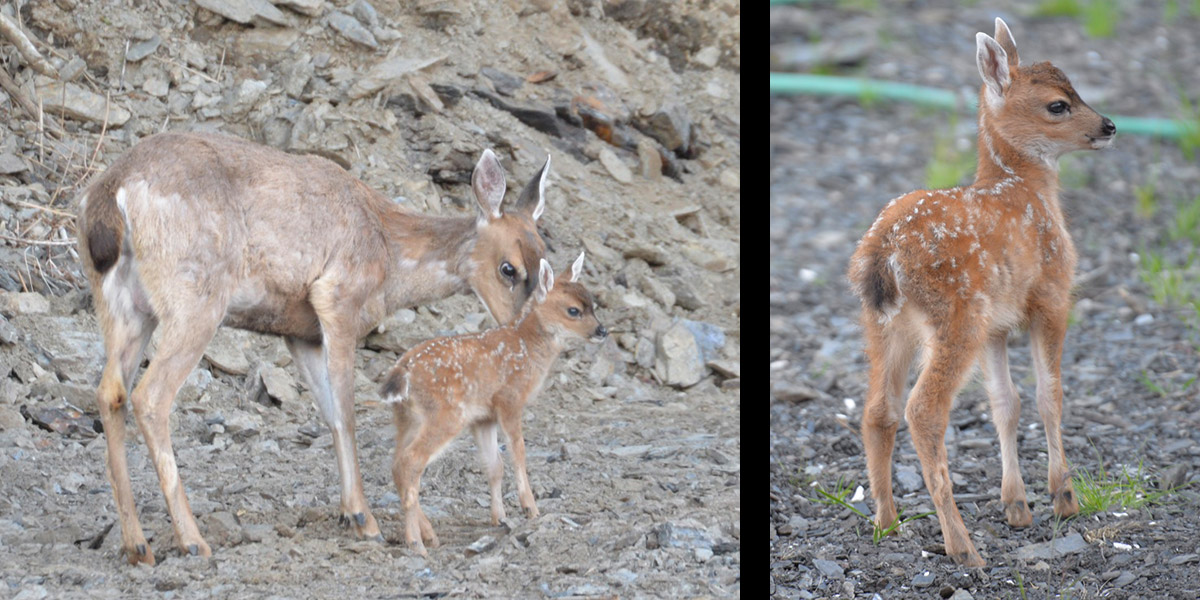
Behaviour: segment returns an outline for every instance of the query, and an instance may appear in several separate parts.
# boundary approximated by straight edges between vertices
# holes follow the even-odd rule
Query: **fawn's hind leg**
[[[491,513],[492,525],[499,525],[506,515],[502,499],[502,492],[503,464],[500,458],[497,437],[497,422],[475,424],[472,428],[478,448],[481,462],[488,478],[491,502]]]
[[[876,526],[885,530],[897,521],[892,489],[892,458],[895,438],[904,401],[903,392],[916,347],[916,341],[901,331],[886,328],[874,322],[867,323],[868,317],[864,321],[867,334],[867,351],[870,361],[869,387],[864,407],[862,432],[871,490],[876,506]]]

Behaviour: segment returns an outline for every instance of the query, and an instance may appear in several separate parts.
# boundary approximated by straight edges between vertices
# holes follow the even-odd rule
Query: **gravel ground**
[[[1045,437],[1033,398],[1034,382],[1026,333],[1009,336],[1012,374],[1024,403],[1018,450],[1034,516],[1033,527],[1017,531],[1005,523],[999,497],[1001,466],[985,393],[977,381],[960,393],[950,419],[947,447],[958,506],[987,567],[963,569],[944,556],[936,518],[917,519],[880,543],[873,543],[870,524],[847,509],[819,503],[814,487],[865,486],[867,477],[859,429],[867,369],[857,322],[859,306],[843,275],[854,245],[889,199],[921,187],[938,136],[961,148],[974,147],[974,121],[900,104],[799,96],[771,98],[771,594],[781,598],[1018,598],[1195,598],[1200,585],[1198,468],[1200,452],[1200,387],[1189,385],[1198,372],[1195,310],[1175,302],[1159,303],[1139,274],[1140,256],[1157,251],[1168,264],[1185,264],[1196,247],[1169,234],[1183,218],[1178,204],[1200,196],[1200,167],[1175,144],[1121,134],[1110,151],[1075,154],[1062,160],[1062,203],[1080,256],[1076,280],[1076,303],[1063,357],[1064,408],[1063,437],[1068,460],[1077,471],[1141,469],[1148,488],[1181,486],[1160,505],[1105,511],[1060,522],[1051,515],[1046,485]],[[1049,59],[1066,72],[1086,101],[1104,115],[1177,116],[1180,94],[1200,98],[1194,65],[1200,54],[1200,18],[1186,14],[1164,23],[1161,7],[1123,8],[1113,39],[1089,39],[1076,20],[1030,16],[1030,5],[959,8],[926,3],[892,14],[840,10],[821,3],[804,7],[771,8],[773,70],[811,69],[816,56],[849,57],[838,72],[977,93],[979,79],[974,60],[974,35],[1001,15],[1012,28],[1024,63]],[[909,516],[933,510],[905,424],[901,425],[893,465],[898,508]],[[1134,189],[1154,182],[1158,208],[1151,217],[1138,212]],[[1182,270],[1184,290],[1200,281],[1194,268]],[[875,510],[868,491],[856,507],[869,516]]]
[[[0,69],[15,82],[0,92],[0,550],[0,598],[328,598],[332,597],[601,598],[739,597],[740,593],[740,7],[730,0],[666,3],[559,0],[514,3],[339,0],[60,1],[5,3],[58,74],[43,76],[7,41],[0,45]],[[386,196],[424,214],[471,215],[470,170],[485,147],[495,150],[507,173],[510,202],[551,153],[546,212],[538,222],[552,264],[561,269],[586,248],[583,282],[594,292],[610,341],[571,349],[558,362],[524,415],[529,474],[541,517],[523,518],[506,457],[506,523],[491,526],[486,481],[469,434],[455,441],[423,477],[421,501],[443,543],[426,560],[402,544],[402,510],[390,474],[394,430],[389,408],[378,401],[378,381],[404,350],[430,337],[493,326],[476,298],[463,296],[399,311],[358,350],[356,423],[365,494],[387,540],[359,542],[337,523],[338,483],[331,439],[281,340],[222,328],[177,398],[171,422],[180,475],[213,558],[180,556],[155,473],[132,419],[127,437],[133,494],[158,565],[131,567],[124,561],[93,398],[103,359],[102,341],[73,245],[77,191],[140,138],[162,130],[219,130],[290,151],[330,157]]]

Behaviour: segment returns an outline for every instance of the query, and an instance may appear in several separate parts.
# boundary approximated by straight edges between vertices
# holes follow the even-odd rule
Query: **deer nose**
[[[1106,135],[1111,135],[1115,134],[1116,130],[1116,126],[1109,118],[1105,117],[1102,123],[1103,130]]]
[[[594,332],[597,337],[603,338],[607,336],[608,332],[603,325],[599,325]]]

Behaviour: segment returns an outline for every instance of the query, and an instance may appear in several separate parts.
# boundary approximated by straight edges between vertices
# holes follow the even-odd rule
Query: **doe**
[[[546,247],[534,223],[543,211],[549,159],[508,210],[500,210],[505,190],[504,172],[491,150],[485,150],[472,172],[472,186],[478,206],[477,217],[436,217],[405,211],[327,159],[289,154],[229,136],[193,133],[165,133],[146,138],[120,158],[85,190],[80,201],[79,249],[103,333],[107,358],[96,396],[107,442],[107,470],[120,519],[123,550],[131,563],[155,563],[134,507],[124,445],[126,406],[131,405],[158,476],[179,549],[208,557],[212,552],[198,530],[178,473],[169,430],[169,411],[176,395],[220,324],[282,336],[332,433],[340,478],[342,519],[359,537],[382,539],[364,496],[356,452],[354,421],[354,368],[356,343],[393,311],[473,290],[499,323],[511,321],[529,297]],[[132,381],[154,330],[159,330],[156,354],[135,388]]]
[[[862,303],[862,319],[870,370],[862,427],[871,490],[876,504],[876,526],[885,529],[897,521],[891,486],[892,451],[902,410],[921,463],[924,480],[937,511],[947,554],[962,565],[979,566],[985,564],[969,537],[953,497],[944,441],[952,401],[977,361],[981,364],[1000,442],[1003,474],[1001,497],[1008,523],[1016,528],[1031,525],[1032,518],[1018,464],[1017,430],[1021,406],[1007,364],[1006,336],[1016,327],[1029,327],[1037,379],[1037,406],[1045,427],[1049,459],[1049,490],[1055,514],[1063,518],[1079,512],[1062,446],[1060,430],[1062,399],[1060,360],[1067,325],[1076,255],[1059,202],[1057,160],[1065,152],[1108,147],[1117,127],[1084,103],[1061,70],[1046,62],[1021,67],[1010,28],[997,17],[994,38],[977,33],[977,66],[982,79],[978,116],[978,164],[975,183],[967,187],[909,193],[890,202],[860,242],[850,262],[849,278]],[[903,391],[917,349],[923,349],[921,373],[905,405]]]
[[[438,539],[418,503],[419,483],[424,469],[467,424],[471,426],[490,485],[492,524],[497,525],[505,516],[501,493],[503,466],[498,453],[497,422],[510,441],[520,503],[530,519],[539,515],[527,477],[521,419],[524,406],[536,395],[565,341],[575,336],[599,342],[608,334],[593,312],[593,295],[577,281],[585,259],[582,252],[571,267],[570,280],[557,282],[548,261],[541,260],[533,301],[514,323],[476,334],[434,338],[409,349],[386,376],[380,395],[393,404],[397,432],[393,476],[405,509],[405,538],[410,547],[426,556],[425,540],[437,547]]]

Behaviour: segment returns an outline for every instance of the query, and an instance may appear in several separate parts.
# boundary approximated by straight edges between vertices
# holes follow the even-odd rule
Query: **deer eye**
[[[581,311],[575,307],[569,307],[567,310],[568,315],[572,317],[578,317],[581,315]]]
[[[507,262],[503,262],[499,269],[501,274],[505,277],[511,280],[515,277],[516,271],[514,266]]]
[[[1047,108],[1051,113],[1056,114],[1061,114],[1069,110],[1069,107],[1066,102],[1061,101],[1057,101],[1048,105]]]

